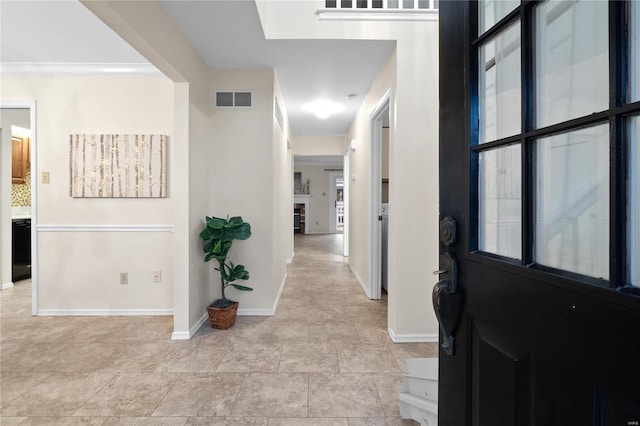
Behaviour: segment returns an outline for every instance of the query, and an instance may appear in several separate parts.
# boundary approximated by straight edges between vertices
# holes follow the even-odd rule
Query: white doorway
[[[28,181],[30,185],[30,206],[28,215],[20,214],[21,218],[29,216],[29,227],[25,238],[29,240],[30,253],[32,300],[32,314],[36,316],[38,312],[37,247],[37,211],[36,207],[37,193],[37,171],[36,156],[37,142],[36,109],[36,102],[0,102],[1,147],[0,164],[0,194],[1,204],[0,215],[0,232],[2,244],[0,248],[0,284],[3,288],[10,288],[13,284],[12,270],[13,263],[12,248],[13,231],[12,214],[12,187],[13,173],[12,166],[14,141],[11,136],[19,126],[28,131],[29,154],[28,159],[30,166]],[[19,120],[23,125],[16,124]]]
[[[330,233],[343,233],[344,229],[344,204],[345,206],[344,197],[344,175],[342,171],[329,171],[330,219]]]
[[[343,243],[343,256],[348,258],[349,254],[349,190],[351,181],[350,166],[350,158],[351,144],[344,156],[343,170],[344,182],[345,186],[344,187],[344,220]]]
[[[369,221],[370,234],[369,249],[370,268],[369,272],[370,276],[368,295],[369,299],[380,299],[382,295],[383,272],[387,272],[387,244],[388,238],[384,239],[385,244],[383,254],[383,218],[389,220],[390,214],[387,203],[384,210],[382,200],[383,176],[383,128],[390,128],[391,106],[391,91],[389,90],[381,99],[370,115],[370,135],[371,139],[370,172],[370,198]],[[388,176],[385,181],[387,194],[391,193]],[[389,165],[388,148],[386,160]],[[391,130],[387,134],[392,135]],[[389,228],[385,227],[385,232]],[[383,259],[385,264],[383,269]]]

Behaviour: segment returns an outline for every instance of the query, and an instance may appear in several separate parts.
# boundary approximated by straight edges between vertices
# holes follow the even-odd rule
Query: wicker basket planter
[[[208,314],[211,327],[214,328],[224,330],[228,329],[234,325],[236,320],[238,306],[239,304],[238,302],[234,302],[232,305],[226,308],[215,308],[211,306],[207,307]]]

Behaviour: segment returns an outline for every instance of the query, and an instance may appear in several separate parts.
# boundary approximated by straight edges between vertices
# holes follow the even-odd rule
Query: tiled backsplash
[[[26,176],[26,184],[12,184],[12,206],[31,206],[31,172],[29,167]]]

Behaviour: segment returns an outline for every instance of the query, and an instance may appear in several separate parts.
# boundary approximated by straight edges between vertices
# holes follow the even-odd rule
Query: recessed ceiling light
[[[341,112],[344,108],[343,106],[337,103],[323,99],[304,105],[303,108],[306,112],[314,113],[318,118],[325,119],[336,113]]]

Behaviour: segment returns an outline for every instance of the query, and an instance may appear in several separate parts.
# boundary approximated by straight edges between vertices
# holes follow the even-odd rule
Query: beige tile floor
[[[387,300],[368,301],[341,254],[341,235],[295,236],[295,260],[288,268],[288,277],[275,317],[239,317],[235,326],[228,331],[213,330],[206,323],[190,341],[171,341],[172,317],[31,317],[30,312],[30,282],[22,282],[0,293],[0,425],[134,425],[307,426],[389,426],[417,424],[399,417],[398,395],[405,358],[436,355],[436,344],[392,344],[387,333]]]

